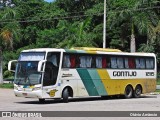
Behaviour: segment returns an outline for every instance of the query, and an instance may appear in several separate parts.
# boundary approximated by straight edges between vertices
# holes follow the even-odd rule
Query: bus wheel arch
[[[128,98],[126,99],[131,98],[132,98],[133,94],[133,88],[131,84],[129,84],[125,87],[124,94],[125,98]]]
[[[142,93],[143,89],[142,90],[142,85],[141,84],[137,84],[133,93],[133,95],[135,98],[139,98]]]
[[[66,88],[65,86],[62,92],[62,97],[64,102],[67,103],[68,102],[68,98],[71,97],[73,97],[73,90],[70,86],[66,86]]]

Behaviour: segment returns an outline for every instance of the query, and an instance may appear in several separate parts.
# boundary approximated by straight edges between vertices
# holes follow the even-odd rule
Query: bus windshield
[[[31,85],[40,84],[41,82],[41,74],[42,73],[38,72],[37,73],[38,61],[20,61],[17,63],[15,77],[14,83],[20,85]]]

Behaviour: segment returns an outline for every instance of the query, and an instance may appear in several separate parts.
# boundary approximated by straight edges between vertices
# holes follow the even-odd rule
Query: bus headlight
[[[18,87],[14,86],[14,90],[18,90]]]
[[[31,90],[33,91],[40,90],[42,88],[40,87],[36,87]]]

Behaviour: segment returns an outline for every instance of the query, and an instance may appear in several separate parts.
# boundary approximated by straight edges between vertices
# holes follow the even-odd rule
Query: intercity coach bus
[[[85,47],[76,47],[78,48],[66,49],[44,48],[25,50],[22,51],[18,59],[19,60],[13,60],[8,63],[8,70],[15,72],[14,86],[14,90],[15,96],[20,97],[26,97],[38,98],[40,102],[44,102],[46,98],[47,99],[51,98],[55,99],[58,98],[62,98],[64,102],[68,102],[68,97],[76,97],[99,96],[103,96],[122,95],[126,97],[124,98],[129,98],[133,97],[138,98],[143,93],[147,93],[154,92],[156,88],[156,81],[157,71],[156,58],[155,54],[151,53],[132,53],[122,52],[117,49],[89,48]],[[16,69],[12,69],[13,65],[12,64],[16,62]]]

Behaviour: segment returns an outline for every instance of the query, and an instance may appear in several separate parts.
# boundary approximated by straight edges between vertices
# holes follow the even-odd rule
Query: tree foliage
[[[3,67],[6,77],[8,72],[5,72],[7,69],[7,62],[12,59],[18,59],[18,55],[22,49],[26,49],[43,47],[60,48],[67,48],[79,46],[102,47],[103,31],[103,9],[104,1],[100,0],[57,0],[51,3],[44,2],[43,0],[3,0],[3,3],[0,4],[0,45],[3,50],[4,63]],[[135,39],[137,51],[146,52],[153,52],[157,54],[159,61],[160,57],[159,50],[160,52],[160,2],[157,0],[107,0],[107,9],[106,7],[107,16],[106,33],[107,47],[120,49],[124,51],[130,51],[130,45],[131,33]],[[9,46],[13,50],[13,52],[10,52]]]

